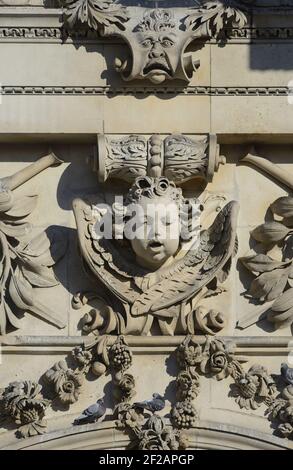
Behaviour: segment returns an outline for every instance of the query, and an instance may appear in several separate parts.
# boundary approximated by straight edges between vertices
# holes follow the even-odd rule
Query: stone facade
[[[293,394],[292,345],[293,303],[292,264],[293,170],[291,161],[293,112],[292,99],[293,62],[291,57],[293,5],[292,0],[216,0],[212,2],[175,1],[50,0],[0,1],[1,104],[0,109],[0,257],[0,320],[1,364],[0,369],[1,449],[196,449],[292,449],[293,427]],[[164,219],[168,235],[155,234],[135,241],[125,231],[133,203],[154,211],[152,221],[161,216],[157,209],[170,203],[173,208]],[[107,219],[115,234],[107,240],[96,237],[96,227]],[[180,233],[174,236],[184,206],[188,212]]]

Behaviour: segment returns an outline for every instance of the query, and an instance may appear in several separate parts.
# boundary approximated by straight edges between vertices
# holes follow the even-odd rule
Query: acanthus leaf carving
[[[1,255],[1,272],[0,283],[2,292],[0,302],[0,334],[6,334],[8,324],[15,328],[20,328],[20,320],[15,310],[28,311],[59,328],[64,328],[65,325],[48,306],[43,305],[36,297],[34,287],[39,287],[43,288],[55,286],[59,283],[53,272],[52,267],[64,254],[66,247],[66,241],[55,233],[53,238],[43,231],[35,236],[32,225],[23,220],[33,211],[38,197],[34,196],[15,197],[13,191],[34,176],[52,165],[60,164],[61,162],[55,155],[51,153],[11,176],[0,180],[0,233]]]
[[[284,328],[291,325],[293,321],[292,276],[292,268],[293,264],[292,255],[292,235],[291,210],[292,198],[288,196],[277,199],[270,207],[273,220],[265,223],[257,227],[251,232],[251,236],[260,243],[264,252],[244,257],[241,260],[245,267],[254,274],[255,278],[252,282],[247,295],[265,304],[272,310],[266,316],[267,320],[273,323],[276,328]],[[277,259],[273,258],[268,254],[273,247],[277,247],[281,256]],[[279,221],[275,220],[275,216],[283,218]]]
[[[154,134],[148,140],[144,136],[130,135],[118,139],[100,133],[97,138],[97,154],[91,161],[92,169],[97,172],[100,183],[112,178],[118,178],[130,183],[134,182],[137,177],[144,176],[158,177],[163,175],[179,184],[191,179],[200,178],[206,181],[211,181],[215,172],[218,171],[220,165],[225,163],[225,158],[219,154],[219,146],[215,135],[201,136],[195,139],[179,134],[172,134],[164,139],[159,135]]]
[[[132,17],[127,9],[111,0],[63,0],[65,24],[69,25],[69,33],[74,34],[74,29],[83,23],[87,28],[98,31],[104,36],[115,35],[123,39],[131,51],[127,58],[116,58],[115,67],[125,81],[140,80],[149,80],[153,83],[160,84],[167,80],[180,80],[189,82],[200,64],[199,60],[193,58],[192,54],[186,52],[187,46],[195,40],[199,41],[198,48],[202,47],[201,43],[205,41],[211,36],[218,38],[225,29],[235,26],[241,29],[246,25],[248,16],[246,4],[232,0],[210,1],[197,6],[193,9],[187,10],[185,16],[181,8],[137,8],[135,12],[136,16]]]
[[[195,7],[193,12],[187,15],[186,19],[184,21],[186,27],[191,29],[199,34],[207,34],[212,37],[221,38],[224,28],[228,28],[237,27],[241,29],[247,24],[247,2],[243,2],[235,0],[208,0],[202,2],[202,6],[199,7]]]
[[[114,25],[119,29],[124,30],[125,28],[124,23],[130,18],[126,8],[112,0],[60,0],[62,5],[64,8],[64,13],[66,24],[71,28],[79,24],[85,24],[90,28],[97,31],[97,30],[102,31]]]

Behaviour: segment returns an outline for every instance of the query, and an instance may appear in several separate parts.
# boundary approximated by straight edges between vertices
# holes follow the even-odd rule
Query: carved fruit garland
[[[263,303],[270,302],[271,312],[267,315],[267,319],[274,324],[276,328],[284,328],[293,324],[293,261],[292,257],[293,251],[293,197],[288,196],[277,199],[270,207],[274,220],[265,223],[257,227],[252,231],[251,235],[259,244],[263,252],[252,256],[248,256],[241,259],[246,268],[256,276],[251,285],[247,295]],[[268,253],[273,247],[279,251],[281,260],[269,256]]]
[[[235,381],[231,386],[233,396],[240,408],[255,410],[263,404],[267,407],[266,413],[271,420],[279,420],[277,431],[282,437],[293,438],[293,387],[292,383],[293,369],[287,368],[286,382],[277,398],[276,383],[265,367],[258,365],[252,365],[247,373],[240,364],[248,360],[235,354],[235,344],[224,340],[206,337],[205,342],[198,343],[195,337],[188,335],[177,349],[177,359],[180,370],[177,377],[177,400],[171,410],[171,418],[174,428],[167,425],[163,417],[147,411],[148,414],[146,418],[143,410],[130,402],[135,394],[135,381],[133,376],[125,371],[132,365],[132,354],[123,336],[119,336],[110,349],[107,344],[107,337],[99,338],[97,353],[100,361],[104,361],[107,365],[97,361],[97,356],[93,354],[95,345],[91,345],[91,352],[79,346],[73,350],[72,355],[77,364],[75,369],[68,368],[64,360],[56,364],[44,375],[53,387],[62,404],[70,404],[76,402],[80,394],[81,377],[87,373],[91,365],[94,371],[104,366],[103,373],[112,368],[114,382],[118,390],[116,397],[118,401],[113,413],[118,428],[126,430],[134,436],[136,449],[145,450],[174,450],[183,449],[188,446],[188,437],[179,430],[195,427],[199,417],[193,401],[200,393],[200,375],[221,380],[230,377]],[[46,429],[44,414],[51,401],[42,397],[40,384],[29,381],[11,383],[0,395],[0,401],[4,415],[10,416],[19,427],[17,433],[22,438],[44,433]]]

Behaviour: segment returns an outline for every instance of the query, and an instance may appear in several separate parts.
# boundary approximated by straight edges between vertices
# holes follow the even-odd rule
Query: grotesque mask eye
[[[152,47],[153,42],[152,41],[150,38],[145,39],[143,42],[141,42],[142,47],[148,48]]]
[[[168,48],[173,46],[174,44],[174,43],[171,39],[165,38],[164,38],[161,43],[164,48]]]

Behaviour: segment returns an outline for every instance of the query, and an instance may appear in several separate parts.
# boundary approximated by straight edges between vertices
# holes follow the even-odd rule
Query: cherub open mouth
[[[149,247],[152,249],[157,249],[162,247],[162,243],[158,241],[154,240],[155,241],[151,241],[149,244]]]
[[[165,64],[158,62],[151,62],[153,63],[149,63],[143,70],[144,75],[146,75],[150,73],[150,72],[154,72],[154,71],[162,73],[163,72],[171,76],[172,74],[172,73],[168,66]]]

